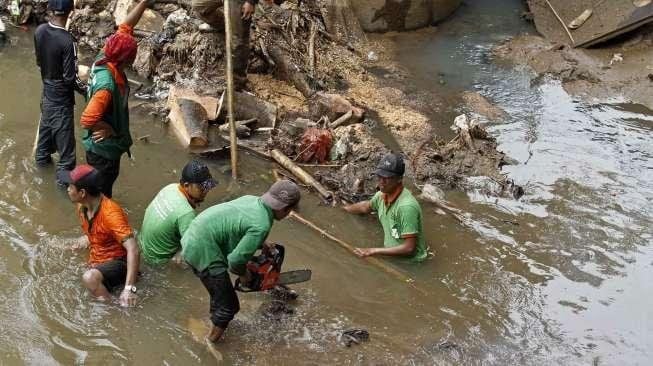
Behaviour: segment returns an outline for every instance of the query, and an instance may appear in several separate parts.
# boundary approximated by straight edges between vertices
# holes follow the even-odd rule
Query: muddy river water
[[[386,36],[398,46],[397,60],[412,70],[408,85],[453,95],[463,89],[476,90],[508,111],[508,120],[488,126],[503,150],[518,163],[505,169],[527,192],[519,201],[489,198],[480,193],[449,192],[446,198],[469,214],[465,224],[436,213],[435,207],[423,203],[428,242],[435,255],[420,266],[392,260],[387,261],[412,275],[426,295],[373,268],[293,221],[276,222],[270,237],[287,245],[286,269],[310,267],[315,275],[310,282],[295,286],[301,297],[293,305],[295,313],[278,320],[267,319],[259,310],[269,299],[267,295],[241,295],[241,310],[220,347],[226,364],[400,364],[404,365],[457,364],[579,364],[649,364],[653,356],[653,247],[653,111],[618,100],[592,104],[574,100],[554,81],[531,85],[528,72],[492,64],[488,52],[495,42],[531,28],[519,19],[520,0],[470,1],[439,29],[412,37],[408,34]],[[138,307],[126,309],[92,300],[79,283],[87,255],[63,248],[81,232],[68,196],[54,186],[52,169],[38,170],[30,156],[38,114],[40,80],[33,58],[31,34],[12,31],[11,44],[0,51],[0,223],[0,365],[101,364],[215,364],[204,345],[197,343],[188,327],[194,319],[207,320],[207,296],[199,281],[188,271],[173,265],[158,270],[144,268]],[[163,185],[175,181],[188,156],[162,122],[135,107],[132,125],[133,136],[151,135],[149,141],[134,144],[134,161],[123,159],[122,173],[116,184],[115,197],[127,209],[132,225],[139,228],[146,205]],[[378,245],[382,233],[374,218],[348,217],[337,209],[320,207],[315,198],[305,193],[302,214],[357,246]],[[221,185],[209,194],[204,207],[244,194],[260,194],[272,180],[266,163],[244,155],[241,183],[231,182],[226,161],[208,161]],[[337,341],[339,332],[351,328],[364,328],[370,331],[370,341],[347,349]],[[442,118],[436,125],[444,132],[451,122]]]

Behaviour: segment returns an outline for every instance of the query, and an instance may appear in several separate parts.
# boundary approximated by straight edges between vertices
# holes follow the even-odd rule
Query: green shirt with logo
[[[273,221],[273,212],[259,197],[247,195],[234,200],[213,206],[200,213],[193,221],[181,240],[183,258],[196,270],[201,272],[208,269],[210,274],[217,275],[228,270],[236,274],[241,275],[245,273],[245,266],[257,250],[261,248],[271,229]]]
[[[138,236],[138,240],[142,257],[149,265],[162,265],[171,259],[181,248],[181,238],[196,215],[195,211],[179,188],[179,184],[170,184],[163,188],[156,196],[146,209],[142,226]]]
[[[376,211],[384,232],[384,247],[394,247],[402,244],[404,235],[417,235],[417,241],[415,251],[411,259],[418,262],[423,260],[427,257],[427,253],[422,224],[422,213],[420,205],[408,189],[404,188],[394,202],[388,207],[385,203],[381,192],[377,192],[370,201],[370,205],[373,211]]]

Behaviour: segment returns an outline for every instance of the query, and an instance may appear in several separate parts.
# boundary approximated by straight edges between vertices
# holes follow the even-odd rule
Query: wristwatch
[[[132,293],[136,294],[137,290],[136,286],[132,285],[127,285],[123,288],[126,290],[131,292]]]

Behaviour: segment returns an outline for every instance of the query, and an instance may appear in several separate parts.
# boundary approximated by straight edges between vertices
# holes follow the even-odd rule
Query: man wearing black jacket
[[[34,34],[36,61],[40,68],[43,85],[43,89],[41,101],[41,118],[39,124],[38,139],[35,157],[37,166],[45,166],[52,163],[51,153],[58,152],[60,157],[57,166],[57,184],[65,185],[60,178],[61,173],[74,169],[76,163],[74,129],[74,106],[75,102],[74,91],[85,94],[86,86],[77,78],[77,50],[72,36],[64,27],[73,8],[73,0],[49,0],[50,21],[38,27]]]

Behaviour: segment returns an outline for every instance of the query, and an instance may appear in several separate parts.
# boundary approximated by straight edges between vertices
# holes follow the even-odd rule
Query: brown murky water
[[[554,82],[531,87],[526,74],[494,66],[486,58],[490,45],[519,28],[518,11],[485,11],[486,18],[477,19],[480,5],[466,7],[439,32],[432,33],[420,46],[406,42],[400,59],[415,71],[415,85],[429,89],[450,62],[467,65],[461,70],[446,71],[447,83],[440,92],[472,87],[508,110],[510,120],[490,127],[504,151],[520,163],[507,169],[519,184],[526,184],[527,194],[518,202],[450,192],[447,197],[470,214],[465,225],[436,213],[434,207],[423,204],[428,241],[436,256],[416,267],[400,261],[388,261],[415,277],[425,296],[354,257],[293,221],[276,222],[271,237],[288,246],[286,269],[312,267],[314,280],[296,287],[301,297],[293,306],[296,313],[280,320],[267,320],[259,311],[267,295],[241,295],[242,308],[220,348],[227,364],[539,364],[650,364],[653,342],[653,221],[653,112],[620,102],[592,105],[573,100]],[[36,170],[30,156],[38,114],[40,80],[33,59],[31,34],[11,32],[11,45],[0,50],[0,183],[4,188],[0,193],[0,365],[40,364],[215,364],[210,353],[194,340],[188,326],[190,318],[207,319],[207,296],[199,281],[188,271],[171,265],[160,270],[144,269],[139,306],[129,309],[93,301],[79,284],[87,253],[70,253],[61,246],[80,234],[72,203],[54,186],[52,169]],[[150,143],[137,142],[133,149],[135,161],[125,159],[114,197],[128,210],[133,227],[139,227],[145,206],[161,187],[175,180],[188,157],[162,122],[134,109],[133,136],[151,135]],[[301,213],[348,241],[365,247],[380,242],[381,233],[373,218],[348,217],[336,209],[321,207],[306,193]],[[247,193],[259,194],[272,181],[266,163],[245,156],[240,184],[231,183],[226,160],[209,162],[221,185],[207,197],[206,206]],[[338,333],[353,326],[370,330],[370,341],[348,349],[338,343]],[[453,39],[480,22],[505,25],[493,31],[470,33],[460,43]],[[423,57],[450,52],[454,60]],[[503,10],[512,9],[520,2],[503,0]]]

